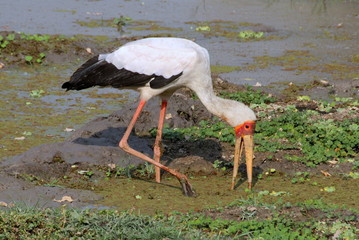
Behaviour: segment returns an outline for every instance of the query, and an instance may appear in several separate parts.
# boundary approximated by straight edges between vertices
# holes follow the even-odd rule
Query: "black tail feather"
[[[116,88],[137,87],[143,86],[149,82],[150,82],[150,87],[156,89],[163,87],[170,83],[182,75],[182,72],[167,79],[162,76],[159,76],[154,74],[150,75],[142,74],[130,71],[123,68],[119,69],[114,65],[104,60],[99,60],[99,54],[86,62],[79,68],[74,72],[70,79],[70,81],[66,82],[61,87],[68,90],[79,90],[89,88],[95,86],[111,86]]]
[[[87,61],[79,68],[74,72],[70,79],[70,81],[76,81],[76,79],[78,79],[82,78],[83,75],[88,75],[85,73],[88,73],[93,69],[95,68],[97,63],[99,63],[99,55],[96,55]]]
[[[99,61],[99,55],[97,55],[90,59],[86,62],[79,68],[76,70],[70,78],[70,81],[66,82],[62,85],[62,88],[69,90],[79,90],[91,87],[96,85],[96,81],[94,81],[93,74],[101,61]]]

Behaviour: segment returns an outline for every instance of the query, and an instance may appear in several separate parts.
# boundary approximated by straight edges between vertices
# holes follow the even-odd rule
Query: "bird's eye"
[[[245,125],[245,128],[248,129],[251,127],[249,125]]]

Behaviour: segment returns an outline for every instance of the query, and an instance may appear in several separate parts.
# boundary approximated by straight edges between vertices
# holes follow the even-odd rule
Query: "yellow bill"
[[[255,121],[248,121],[236,127],[235,128],[236,135],[235,150],[234,158],[233,175],[232,179],[231,190],[233,190],[235,186],[235,181],[238,173],[239,163],[242,154],[244,149],[245,155],[248,184],[248,188],[251,189],[252,187],[253,165],[253,153],[254,143],[253,138],[255,125]]]

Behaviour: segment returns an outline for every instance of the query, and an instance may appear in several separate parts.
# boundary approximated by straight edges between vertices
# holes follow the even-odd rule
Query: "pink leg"
[[[156,138],[154,148],[154,159],[156,162],[160,162],[161,150],[162,131],[163,130],[165,115],[167,106],[167,102],[168,101],[164,100],[162,102],[159,120],[158,122],[158,126]],[[160,169],[159,167],[155,167],[156,175],[156,182],[160,183],[160,177],[161,179],[160,173]]]
[[[166,171],[175,176],[179,180],[182,187],[182,189],[183,193],[187,196],[195,196],[195,193],[192,188],[186,176],[174,170],[163,165],[157,161],[154,160],[150,158],[144,154],[133,149],[128,145],[127,141],[134,126],[143,108],[146,103],[146,101],[141,100],[131,121],[123,137],[119,143],[119,147],[120,147],[125,151],[150,163],[151,163],[157,167]],[[162,113],[162,108],[161,111]]]

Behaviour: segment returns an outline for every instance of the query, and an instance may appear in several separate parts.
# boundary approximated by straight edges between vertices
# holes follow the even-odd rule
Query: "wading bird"
[[[195,92],[201,101],[210,112],[228,122],[234,129],[236,137],[233,175],[231,188],[233,191],[238,170],[239,160],[244,147],[245,151],[248,185],[250,189],[252,185],[253,138],[256,117],[253,111],[243,103],[218,97],[214,94],[210,70],[210,63],[208,51],[204,48],[189,40],[178,38],[148,38],[127,43],[111,53],[97,55],[86,62],[74,72],[69,81],[63,84],[62,88],[69,90],[79,90],[96,86],[111,86],[115,88],[133,89],[140,92],[140,101],[133,117],[119,144],[123,150],[156,166],[156,181],[160,183],[160,168],[177,177],[182,187],[183,193],[187,196],[195,196],[194,191],[186,176],[160,163],[160,146],[167,102],[171,95],[179,88],[187,87]],[[127,142],[135,123],[147,101],[155,96],[160,96],[162,100],[157,133],[154,148],[154,155],[153,159],[130,147]]]

